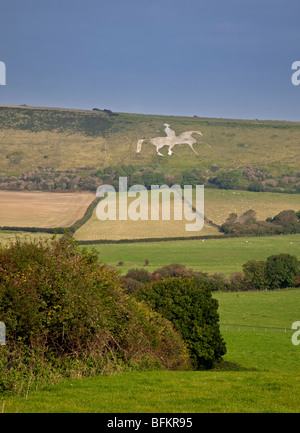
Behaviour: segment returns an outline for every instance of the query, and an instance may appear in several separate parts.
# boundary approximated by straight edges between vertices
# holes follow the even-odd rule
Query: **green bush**
[[[226,352],[225,344],[220,333],[219,325],[218,304],[217,300],[212,297],[210,289],[204,284],[200,286],[194,278],[167,278],[160,281],[149,284],[137,292],[136,296],[140,299],[145,300],[151,307],[173,323],[175,329],[179,331],[187,345],[195,368],[200,369],[205,369],[212,368],[217,360],[218,361]]]
[[[266,275],[266,262],[264,261],[250,260],[243,265],[243,272],[244,274],[243,283],[247,288],[247,290],[264,290],[269,288],[269,284]]]
[[[47,380],[52,376],[91,375],[128,367],[143,368],[147,366],[171,369],[182,369],[189,368],[188,352],[182,339],[170,323],[159,314],[150,310],[147,306],[128,295],[122,290],[121,281],[116,271],[98,261],[97,253],[80,250],[71,238],[64,237],[58,240],[32,242],[18,241],[0,251],[0,320],[4,322],[6,327],[6,346],[0,348],[0,391],[14,391],[23,392],[33,382]]]
[[[171,264],[162,267],[156,270],[153,274],[158,276],[159,278],[160,279],[176,277],[187,278],[192,277],[192,271],[188,270],[184,265],[176,264]]]
[[[147,283],[151,281],[151,273],[148,271],[144,269],[130,269],[125,276],[125,278],[129,278],[143,283]]]
[[[291,287],[295,286],[297,276],[299,272],[299,263],[296,256],[293,256],[289,254],[281,254],[277,255],[273,255],[267,258],[266,265],[266,276],[270,289],[274,289],[281,288]]]
[[[239,185],[239,177],[240,179],[239,173],[231,171],[220,171],[212,183],[214,183],[218,185],[220,189],[233,189],[238,187]]]

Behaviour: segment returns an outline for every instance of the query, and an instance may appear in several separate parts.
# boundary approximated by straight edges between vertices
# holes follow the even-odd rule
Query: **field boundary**
[[[185,241],[195,240],[218,239],[244,238],[268,237],[296,235],[300,233],[285,233],[283,234],[264,234],[242,235],[242,236],[230,234],[228,235],[212,235],[198,236],[186,237],[154,238],[130,239],[108,240],[75,240],[80,245],[89,245],[104,244],[141,243],[161,242],[176,241],[180,241],[187,240]]]
[[[251,325],[239,324],[223,323],[219,325],[223,332],[224,331],[231,331],[244,332],[242,331],[249,332],[281,332],[286,333],[290,331],[290,332],[294,332],[291,328],[285,327],[274,327],[262,325]]]

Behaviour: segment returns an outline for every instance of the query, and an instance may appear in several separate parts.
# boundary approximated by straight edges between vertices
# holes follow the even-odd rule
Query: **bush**
[[[192,271],[189,271],[184,265],[176,264],[171,264],[162,267],[158,269],[154,272],[154,275],[158,275],[160,279],[175,277],[187,278],[192,277]]]
[[[215,178],[213,183],[215,183],[220,186],[218,187],[221,189],[233,189],[238,187],[239,185],[239,174],[236,172],[225,171],[221,171]]]
[[[247,288],[247,290],[263,290],[268,289],[269,283],[268,285],[268,280],[266,276],[266,262],[264,261],[250,260],[243,265],[243,269],[244,275],[243,282]]]
[[[217,360],[218,361],[226,352],[225,344],[221,336],[219,326],[219,316],[217,312],[218,304],[217,300],[212,298],[211,291],[205,284],[199,285],[194,278],[168,278],[148,285],[136,293],[137,297],[144,300],[155,310],[162,314],[164,317],[172,322],[176,330],[180,332],[190,352],[195,368],[200,369],[205,369],[212,368]]]
[[[0,350],[0,391],[9,391],[21,392],[35,382],[47,380],[51,377],[60,377],[76,375],[91,375],[130,367],[141,368],[148,366],[171,369],[189,368],[188,357],[184,342],[170,323],[131,296],[126,295],[122,289],[120,279],[116,271],[98,261],[97,253],[80,250],[71,238],[64,237],[58,240],[31,242],[22,242],[18,240],[8,247],[0,250],[0,317],[6,327],[6,346]]]
[[[257,181],[254,181],[250,183],[248,187],[248,191],[259,192],[263,192],[264,190],[264,186],[261,182]]]
[[[236,291],[240,291],[245,290],[245,285],[244,276],[243,272],[235,272],[231,274],[229,279],[230,281],[230,290]]]
[[[147,283],[151,281],[151,273],[144,269],[132,269],[128,271],[125,277],[126,278],[128,278],[136,280],[143,283]]]
[[[270,289],[274,289],[281,288],[291,287],[295,286],[297,276],[299,272],[299,263],[296,257],[289,254],[280,254],[278,255],[273,255],[267,258],[266,265],[266,276]]]

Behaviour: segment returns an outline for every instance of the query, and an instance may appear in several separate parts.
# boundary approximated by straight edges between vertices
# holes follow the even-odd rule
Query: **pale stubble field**
[[[36,191],[32,192],[20,191],[3,191],[0,191],[0,226],[19,227],[30,227],[47,228],[66,227],[70,226],[83,216],[87,208],[95,198],[95,194],[91,192],[78,192],[62,193],[42,192]]]

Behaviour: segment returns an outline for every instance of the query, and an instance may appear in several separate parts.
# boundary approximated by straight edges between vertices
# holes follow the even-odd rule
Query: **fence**
[[[283,333],[292,332],[292,329],[287,327],[286,328],[282,327],[259,326],[240,324],[224,323],[220,325],[220,327],[222,331],[233,331],[244,332],[242,331],[251,332],[278,332]]]

